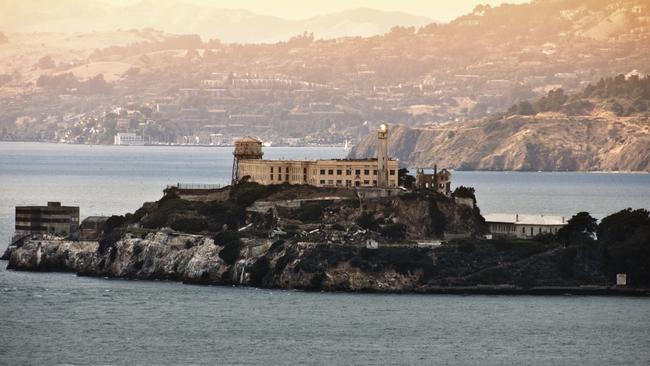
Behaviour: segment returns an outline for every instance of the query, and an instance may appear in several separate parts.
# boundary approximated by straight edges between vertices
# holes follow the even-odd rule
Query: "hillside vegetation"
[[[431,167],[435,164],[442,167],[473,170],[574,171],[650,171],[650,79],[620,75],[613,78],[602,79],[594,85],[587,86],[582,92],[569,96],[561,90],[553,90],[546,96],[532,102],[521,102],[509,109],[507,113],[480,120],[457,123],[450,123],[418,128],[399,126],[392,127],[388,146],[391,154],[399,158],[403,164],[413,167]],[[350,157],[374,156],[375,152],[375,137],[371,134],[351,151]]]

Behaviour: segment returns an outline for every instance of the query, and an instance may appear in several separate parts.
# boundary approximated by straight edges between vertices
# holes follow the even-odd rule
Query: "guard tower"
[[[388,133],[388,129],[386,124],[381,124],[377,132],[378,139],[377,154],[377,162],[378,166],[377,171],[377,186],[381,188],[388,188],[388,171],[387,166],[388,154],[387,141]]]
[[[233,152],[234,157],[233,162],[232,175],[231,184],[235,184],[240,178],[238,175],[239,165],[239,160],[245,160],[262,159],[263,154],[262,149],[262,142],[256,138],[248,136],[235,141],[235,148]]]

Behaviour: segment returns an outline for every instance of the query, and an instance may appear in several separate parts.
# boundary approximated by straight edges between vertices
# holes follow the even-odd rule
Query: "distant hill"
[[[465,170],[567,171],[650,171],[650,78],[628,77],[621,75],[614,78],[603,79],[595,85],[590,85],[581,93],[567,97],[560,91],[552,91],[547,96],[532,103],[524,101],[506,113],[481,120],[413,128],[402,126],[393,126],[389,136],[389,151],[405,165],[411,167],[432,167],[436,164],[441,167]],[[371,134],[352,149],[349,156],[355,158],[374,156],[376,147],[375,134]]]
[[[422,26],[433,22],[432,19],[400,12],[390,12],[371,9],[353,9],[337,13],[318,16],[302,20],[288,20],[277,17],[260,15],[243,9],[222,9],[214,7],[195,5],[183,2],[143,0],[132,5],[122,6],[96,0],[59,0],[55,2],[48,2],[46,7],[42,1],[26,0],[4,0],[0,6],[0,22],[2,30],[13,32],[70,32],[111,31],[119,29],[133,29],[152,28],[161,30],[167,33],[186,34],[197,34],[205,39],[216,38],[226,42],[250,43],[269,42],[277,42],[305,32],[313,32],[315,37],[328,39],[349,36],[371,36],[385,33],[395,26]]]

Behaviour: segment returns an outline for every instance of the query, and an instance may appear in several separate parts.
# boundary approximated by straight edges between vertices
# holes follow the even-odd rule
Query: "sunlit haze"
[[[404,0],[400,1],[390,0],[349,0],[311,1],[277,0],[273,1],[263,0],[220,0],[216,1],[206,0],[186,0],[192,3],[217,7],[246,9],[259,14],[270,15],[293,20],[306,18],[340,11],[352,8],[369,8],[387,11],[398,11],[431,18],[440,21],[450,21],[456,17],[469,12],[478,4],[489,4],[493,6],[503,3],[524,3],[524,0],[456,0],[452,1],[436,0]]]

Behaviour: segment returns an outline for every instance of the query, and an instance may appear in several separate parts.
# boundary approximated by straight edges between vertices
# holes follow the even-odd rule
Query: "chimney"
[[[518,222],[519,220],[519,216],[520,215],[516,214],[516,218],[515,222]]]

